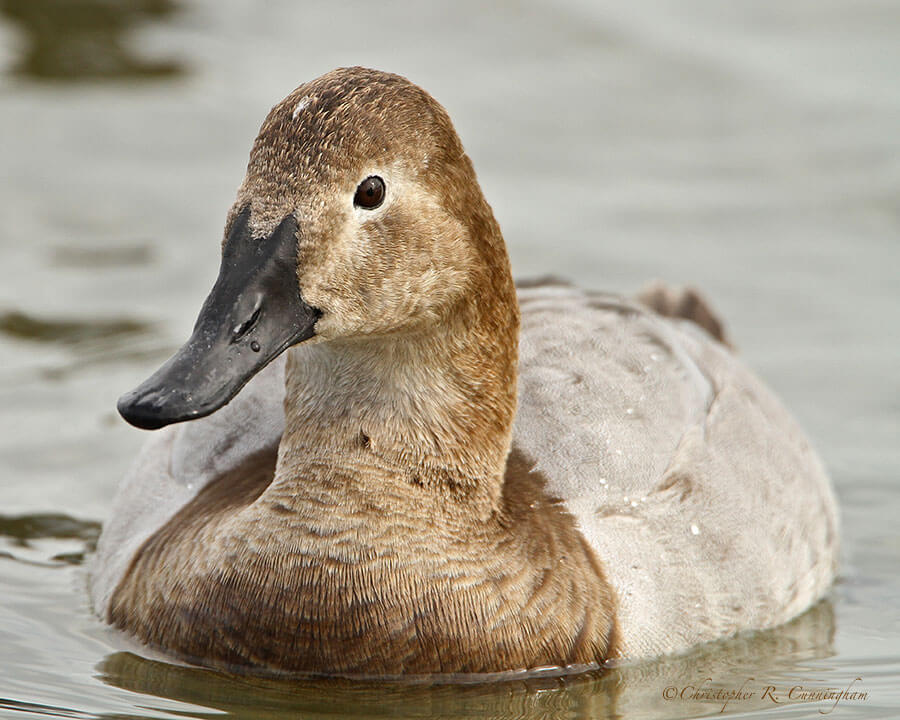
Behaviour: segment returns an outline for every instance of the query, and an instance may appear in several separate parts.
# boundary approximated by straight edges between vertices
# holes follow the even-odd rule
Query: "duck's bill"
[[[225,244],[218,278],[203,306],[191,336],[184,346],[144,383],[118,400],[118,410],[126,421],[139,428],[155,429],[174,423],[206,416],[227,404],[252,377],[288,347],[310,338],[320,313],[302,300],[297,282],[297,221],[290,214],[268,238],[253,240],[249,227],[249,209],[236,218]]]

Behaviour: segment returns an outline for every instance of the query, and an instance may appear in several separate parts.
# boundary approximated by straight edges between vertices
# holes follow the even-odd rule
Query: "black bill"
[[[225,244],[218,278],[203,306],[191,336],[184,346],[144,383],[119,399],[117,407],[123,418],[131,424],[144,429],[156,429],[173,423],[206,416],[228,403],[253,376],[288,347],[312,337],[320,312],[306,304],[301,297],[297,280],[297,222],[293,215],[288,215],[268,238],[254,240],[249,229],[250,210],[246,208],[235,220]]]

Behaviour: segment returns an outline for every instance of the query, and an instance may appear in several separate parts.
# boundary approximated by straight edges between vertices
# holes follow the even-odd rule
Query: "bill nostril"
[[[231,344],[240,341],[254,326],[258,320],[261,310],[261,305],[258,305],[248,319],[242,323],[234,327],[232,333]]]

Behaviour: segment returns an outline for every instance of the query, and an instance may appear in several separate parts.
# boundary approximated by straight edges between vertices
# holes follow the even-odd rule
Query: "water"
[[[152,0],[0,0],[0,248],[3,272],[0,298],[0,715],[12,717],[381,717],[588,717],[675,718],[720,713],[722,701],[665,699],[666,687],[749,688],[755,696],[727,703],[724,713],[740,717],[820,717],[833,703],[777,705],[763,689],[854,685],[867,699],[841,702],[829,714],[850,719],[900,716],[899,523],[900,405],[900,6],[892,2],[712,0],[634,5],[593,2],[411,5],[390,2],[325,4]],[[215,274],[222,226],[264,112],[296,85],[337,65],[360,63],[404,73],[434,93],[452,114],[506,235],[517,276],[552,272],[596,288],[632,291],[654,277],[700,286],[720,309],[744,358],[778,391],[809,431],[833,474],[843,512],[843,560],[840,580],[828,599],[787,627],[706,647],[686,656],[613,671],[604,676],[441,687],[235,678],[151,658],[95,621],[87,606],[82,562],[108,509],[113,487],[144,437],[115,416],[115,397],[141,380],[185,338]]]

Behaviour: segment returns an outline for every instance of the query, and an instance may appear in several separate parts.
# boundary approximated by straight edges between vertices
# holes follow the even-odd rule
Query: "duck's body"
[[[299,233],[296,263],[303,323],[293,333],[303,341],[257,375],[231,403],[210,417],[164,430],[147,445],[121,488],[98,548],[91,580],[95,608],[110,622],[158,648],[189,660],[224,667],[363,675],[496,672],[550,665],[592,666],[611,658],[655,656],[744,630],[771,627],[795,616],[823,594],[833,578],[837,548],[836,505],[822,466],[791,418],[727,348],[691,323],[663,317],[631,301],[551,284],[514,291],[502,238],[454,135],[412,150],[366,129],[393,164],[389,182],[399,189],[379,215],[359,213],[360,231],[330,230],[328,248],[312,243],[323,217],[345,229],[342,210],[322,210],[279,173],[279,163],[307,167],[315,152],[282,140],[279,133],[318,100],[324,124],[376,105],[380,94],[411,127],[426,107],[442,134],[450,127],[436,103],[403,80],[370,71],[352,70],[333,73],[300,89],[275,109],[263,127],[231,222],[222,273],[237,242],[284,232],[289,246]],[[175,360],[129,401],[122,413],[148,428],[189,417],[184,409],[171,410],[171,375],[185,372]],[[383,157],[351,171],[352,186],[374,170],[386,175]],[[432,177],[452,188],[452,198],[436,196]],[[282,231],[286,211],[301,230]],[[236,330],[227,348],[245,340]],[[439,168],[421,175],[421,163]]]

